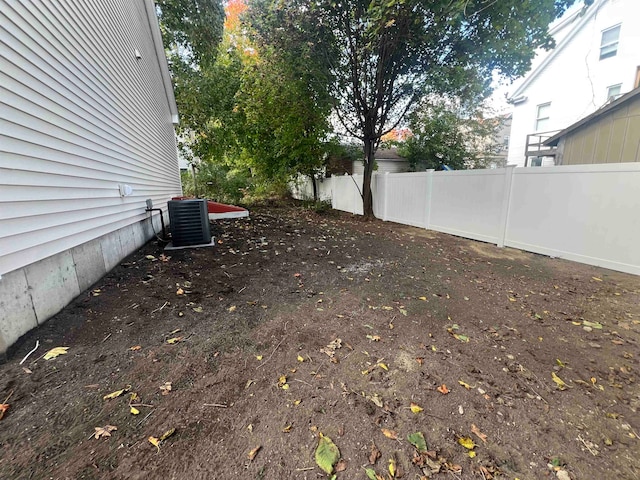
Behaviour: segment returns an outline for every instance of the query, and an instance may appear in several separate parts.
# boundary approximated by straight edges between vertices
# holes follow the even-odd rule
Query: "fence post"
[[[513,175],[516,165],[509,165],[505,167],[504,185],[502,205],[500,221],[500,229],[498,237],[497,246],[500,248],[504,247],[506,235],[507,226],[511,197]]]
[[[432,203],[432,191],[433,177],[434,169],[427,169],[426,184],[426,194],[425,211],[424,228],[429,230],[430,226],[430,222]]]
[[[388,210],[389,184],[389,172],[387,171],[384,175],[384,182],[382,182],[382,187],[378,193],[378,195],[383,194],[383,212],[382,216],[383,216],[382,220],[387,222],[388,216]]]

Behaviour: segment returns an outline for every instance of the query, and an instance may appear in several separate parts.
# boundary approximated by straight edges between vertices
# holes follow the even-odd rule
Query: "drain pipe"
[[[147,199],[146,202],[147,207],[144,212],[152,212],[156,211],[160,213],[162,230],[162,241],[166,241],[165,223],[164,220],[163,214],[163,210],[159,208],[153,208],[153,203],[151,199]],[[152,227],[153,229],[153,224]]]

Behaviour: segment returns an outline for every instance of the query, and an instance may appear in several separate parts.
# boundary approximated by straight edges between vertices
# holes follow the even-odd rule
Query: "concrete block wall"
[[[75,298],[95,283],[116,266],[126,257],[154,237],[154,230],[160,232],[160,223],[159,214],[154,214],[152,222],[148,219],[127,226],[75,247],[0,276],[0,354],[4,354],[10,346],[24,334],[42,324],[60,311]]]

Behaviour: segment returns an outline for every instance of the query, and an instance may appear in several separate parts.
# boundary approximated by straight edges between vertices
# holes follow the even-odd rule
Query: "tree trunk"
[[[363,205],[363,212],[365,219],[374,219],[373,204],[373,199],[371,187],[371,183],[374,164],[374,140],[368,136],[364,142],[364,174],[362,191]]]
[[[313,188],[313,194],[314,202],[318,203],[318,192],[317,181],[316,176],[312,174],[310,176]]]

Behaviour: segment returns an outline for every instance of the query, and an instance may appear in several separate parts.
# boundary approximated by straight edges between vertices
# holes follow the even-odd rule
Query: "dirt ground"
[[[346,214],[317,214],[295,206],[253,209],[251,218],[215,222],[216,247],[164,252],[155,240],[137,251],[55,317],[20,340],[0,369],[0,402],[10,405],[0,423],[0,479],[111,479],[310,479],[331,478],[317,467],[314,455],[321,433],[331,439],[340,451],[336,479],[391,478],[390,463],[397,479],[640,479],[640,390],[638,386],[640,319],[640,278],[390,223],[366,222]],[[406,437],[421,431],[427,443],[419,454]],[[67,353],[45,361],[44,354],[53,347],[69,347]],[[38,341],[41,347],[21,366],[19,362]]]

